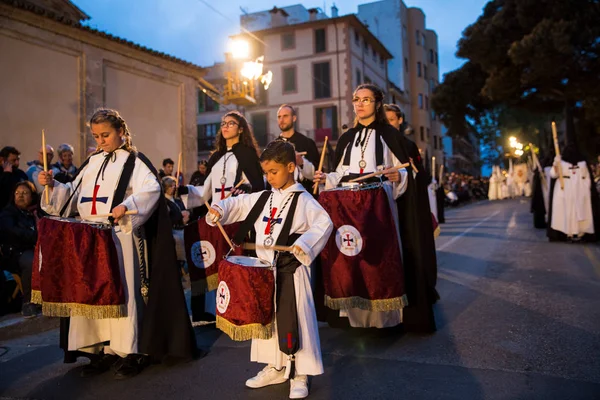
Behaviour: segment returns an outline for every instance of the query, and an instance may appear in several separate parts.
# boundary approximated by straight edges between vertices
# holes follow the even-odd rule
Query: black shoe
[[[95,358],[87,365],[82,368],[80,375],[82,377],[86,377],[95,376],[103,373],[109,370],[113,364],[119,360],[119,357],[115,355],[101,353]]]
[[[144,368],[150,364],[150,359],[148,356],[135,354],[131,354],[126,357],[121,359],[115,366],[114,378],[117,380],[127,379],[135,376],[141,372]]]
[[[24,304],[23,303],[21,312],[24,318],[28,319],[32,318],[37,317],[40,312],[40,306],[36,304],[29,302]]]

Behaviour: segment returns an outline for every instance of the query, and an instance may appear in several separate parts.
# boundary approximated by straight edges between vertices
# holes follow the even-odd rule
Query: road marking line
[[[500,209],[499,211],[497,211],[493,214],[482,220],[468,229],[464,231],[459,235],[453,238],[438,248],[437,247],[437,251],[441,251],[452,244],[463,236],[484,223],[490,219],[494,217],[500,213]]]
[[[591,250],[589,246],[585,245],[587,246],[584,246],[584,251],[586,255],[594,267],[595,272],[600,278],[600,263],[594,254]]]

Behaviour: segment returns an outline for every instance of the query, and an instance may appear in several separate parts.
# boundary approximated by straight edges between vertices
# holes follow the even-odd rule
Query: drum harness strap
[[[294,273],[301,264],[290,252],[277,252],[275,257],[276,275],[276,320],[280,351],[288,355],[285,376],[287,378],[295,376],[295,354],[300,347],[298,321],[294,281]],[[255,204],[235,236],[235,243],[241,243],[262,212],[267,201],[271,195],[271,191],[264,191]],[[302,192],[295,192],[285,221],[275,245],[290,246],[301,236],[297,234],[290,234],[297,203]]]

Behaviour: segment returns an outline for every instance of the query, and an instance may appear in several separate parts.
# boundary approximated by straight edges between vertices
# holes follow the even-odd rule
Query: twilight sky
[[[240,32],[239,21],[242,6],[249,13],[271,9],[274,5],[281,7],[298,4],[300,0],[230,0],[224,1],[202,0],[71,0],[92,18],[87,25],[156,50],[167,53],[202,66],[209,66],[218,61],[223,61],[229,35]],[[405,0],[407,7],[420,7],[426,15],[426,27],[437,32],[439,40],[440,76],[460,66],[463,61],[455,57],[456,44],[464,28],[475,21],[488,0]],[[367,0],[339,0],[335,3],[339,10],[339,15],[358,13],[358,5],[371,2]],[[321,2],[317,0],[307,0],[302,3],[306,8],[321,7],[330,17],[333,1]],[[208,7],[205,2],[211,4],[220,14]]]

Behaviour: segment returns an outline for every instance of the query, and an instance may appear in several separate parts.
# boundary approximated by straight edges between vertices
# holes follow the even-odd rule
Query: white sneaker
[[[264,369],[259,372],[255,377],[251,378],[246,381],[246,386],[250,388],[261,388],[269,385],[273,385],[282,383],[286,381],[285,374],[285,368],[282,368],[279,372],[275,367],[271,365],[267,365]]]
[[[289,399],[301,399],[306,398],[309,394],[308,386],[307,381],[307,375],[297,375],[296,377],[290,380],[290,392]]]

